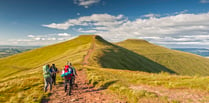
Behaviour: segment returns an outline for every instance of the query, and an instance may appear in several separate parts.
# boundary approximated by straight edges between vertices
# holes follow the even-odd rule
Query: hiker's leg
[[[52,77],[52,84],[54,84],[54,76],[52,75],[51,79]]]
[[[54,85],[56,85],[56,73],[54,76]]]
[[[73,76],[70,80],[70,84],[72,90],[73,88]]]
[[[69,81],[69,89],[68,94],[71,95],[72,85],[72,77]]]
[[[50,78],[52,77],[48,78],[50,86],[50,92],[52,89],[52,78]]]
[[[44,78],[45,85],[44,88],[44,92],[48,91],[47,90],[48,85],[47,78]]]
[[[75,82],[75,76],[72,76],[72,83],[74,86]]]
[[[65,79],[65,83],[64,86],[65,84],[64,89],[66,93],[67,90],[67,82],[68,84],[67,79]]]

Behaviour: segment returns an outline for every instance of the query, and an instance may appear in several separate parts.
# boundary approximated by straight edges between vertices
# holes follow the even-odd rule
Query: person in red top
[[[64,89],[66,93],[67,91],[68,84],[69,84],[69,88],[68,95],[71,95],[72,84],[73,86],[72,81],[73,72],[72,69],[68,66],[70,65],[66,65],[63,71],[62,70],[62,74],[65,74],[64,78],[65,84]]]

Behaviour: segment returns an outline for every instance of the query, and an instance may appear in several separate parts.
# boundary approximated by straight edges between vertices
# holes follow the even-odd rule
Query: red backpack
[[[69,71],[70,68],[69,65],[66,65],[64,69],[64,73],[70,72]],[[73,75],[73,74],[71,69],[71,74],[66,76],[65,75],[65,79],[66,79],[70,80]]]

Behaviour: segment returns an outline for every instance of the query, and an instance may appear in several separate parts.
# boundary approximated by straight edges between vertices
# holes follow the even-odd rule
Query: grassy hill
[[[138,54],[148,58],[153,61],[177,73],[177,74],[186,75],[209,75],[209,60],[203,57],[193,54],[179,51],[173,50],[159,46],[152,44],[144,40],[134,39],[130,39],[123,41],[116,44],[122,47],[126,48]]]
[[[0,92],[0,102],[39,102],[43,96],[44,95],[43,90],[43,83],[42,66],[47,63],[51,63],[49,64],[55,63],[59,69],[63,68],[63,67],[66,63],[67,59],[75,65],[79,65],[83,62],[83,57],[86,53],[89,48],[90,44],[92,40],[92,36],[81,36],[78,38],[76,38],[72,40],[57,44],[48,46],[41,48],[36,49],[8,57],[0,59]]]
[[[167,72],[174,73],[174,72],[159,64],[154,62],[151,60],[143,56],[133,52],[129,50],[118,46],[108,42],[103,39],[99,36],[96,36],[95,39],[94,51],[93,52],[89,61],[90,61],[90,64],[94,66],[105,68],[123,69],[137,71],[141,71],[157,73],[162,72],[162,71]]]
[[[204,75],[208,74],[208,67],[208,62],[200,57],[186,53],[174,51],[151,44],[145,41],[133,41],[131,40],[130,44],[122,43],[118,45],[125,46],[123,47],[119,46],[106,41],[99,36],[89,35],[83,35],[74,39],[64,42],[36,49],[29,51],[4,58],[0,58],[0,102],[18,102],[16,103],[25,102],[40,102],[41,98],[48,95],[47,93],[43,93],[43,84],[42,66],[48,63],[50,64],[55,63],[58,68],[61,70],[68,60],[78,67],[82,65],[84,60],[84,55],[90,54],[90,57],[88,59],[89,62],[85,68],[88,74],[89,82],[99,87],[103,87],[107,88],[117,94],[127,97],[131,96],[134,97],[127,101],[134,102],[138,100],[138,94],[132,90],[128,89],[130,85],[142,84],[155,85],[166,86],[173,83],[172,87],[177,87],[181,86],[190,88],[199,88],[198,85],[191,85],[191,81],[202,84],[201,89],[206,89],[207,81],[208,81],[207,77],[195,77],[195,79],[192,77],[188,77],[174,76],[167,74],[162,73],[162,71],[165,72],[183,74],[197,74]],[[199,67],[198,71],[194,69],[189,70],[186,68],[191,67],[191,62],[193,67]],[[144,46],[142,51],[139,51],[137,45]],[[174,59],[180,62],[175,62],[175,64],[171,61]],[[163,65],[164,62],[170,64],[168,65]],[[128,44],[130,48],[124,48]],[[185,68],[180,68],[184,64]],[[174,66],[174,68],[181,66],[176,69],[171,68]],[[92,49],[92,52],[90,53],[89,49]],[[196,61],[197,63],[192,62],[190,61]],[[133,48],[134,48],[133,52],[131,48]],[[164,52],[167,55],[163,55]],[[139,71],[145,71],[143,72],[137,72]],[[205,73],[201,72],[205,70]],[[155,75],[154,73],[160,73]],[[59,75],[58,77],[59,81],[60,79]],[[172,83],[170,83],[170,77]],[[112,68],[110,70],[107,68]],[[149,53],[146,55],[144,54]],[[143,73],[148,72],[150,73]]]

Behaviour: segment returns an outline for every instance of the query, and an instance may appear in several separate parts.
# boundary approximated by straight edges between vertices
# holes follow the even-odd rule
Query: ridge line
[[[89,63],[88,59],[89,59],[96,46],[95,43],[96,34],[95,36],[94,34],[93,39],[93,40],[90,46],[89,50],[88,50],[86,55],[84,55],[83,64],[82,62],[83,66],[90,64]]]

